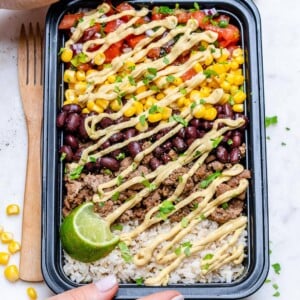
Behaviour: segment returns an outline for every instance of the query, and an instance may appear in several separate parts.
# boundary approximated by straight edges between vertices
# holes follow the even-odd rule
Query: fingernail
[[[179,295],[175,297],[170,300],[184,300],[184,297],[181,295]]]
[[[110,275],[106,277],[105,277],[100,280],[96,282],[95,283],[95,284],[97,288],[101,293],[106,292],[113,288],[113,287],[117,285],[117,280],[115,276],[114,275]]]

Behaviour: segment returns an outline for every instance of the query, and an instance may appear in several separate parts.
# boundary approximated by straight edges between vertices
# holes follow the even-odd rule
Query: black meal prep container
[[[247,253],[245,261],[245,272],[242,277],[232,283],[186,284],[179,284],[162,287],[147,287],[134,284],[121,284],[116,299],[135,299],[148,294],[169,289],[175,289],[181,292],[186,299],[235,299],[247,297],[256,291],[263,283],[267,275],[269,264],[268,237],[267,183],[264,114],[264,98],[261,35],[261,26],[259,13],[252,0],[207,0],[205,1],[197,1],[202,8],[215,8],[220,12],[225,13],[231,17],[231,22],[239,27],[241,34],[241,43],[245,51],[244,73],[246,78],[245,89],[247,96],[246,107],[245,111],[250,120],[246,135],[247,150],[246,165],[252,172],[247,200],[248,232]],[[58,26],[64,14],[76,12],[79,8],[93,8],[99,5],[100,1],[79,0],[67,1],[61,1],[51,6],[47,16],[45,34],[44,120],[43,137],[43,191],[42,266],[45,281],[52,290],[57,293],[79,286],[68,278],[63,271],[63,255],[59,235],[59,228],[62,220],[63,186],[63,166],[60,162],[58,150],[62,142],[62,134],[56,129],[56,116],[63,102],[64,93],[63,72],[63,64],[59,61],[58,53],[64,42],[65,38],[64,34],[58,31]],[[148,1],[134,0],[128,2],[138,7],[142,5],[150,7],[157,5],[164,5],[173,6],[178,3],[185,8],[193,8],[194,0],[164,1]],[[116,4],[121,1],[112,2]]]

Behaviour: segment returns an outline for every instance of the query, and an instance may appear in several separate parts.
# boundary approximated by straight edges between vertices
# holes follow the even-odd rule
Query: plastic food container
[[[263,283],[267,275],[269,265],[268,256],[268,220],[266,158],[265,143],[264,110],[263,69],[262,64],[261,28],[259,12],[251,0],[218,0],[210,1],[197,1],[202,8],[215,8],[219,11],[230,16],[232,23],[239,27],[241,34],[241,45],[245,51],[244,73],[246,78],[246,91],[247,95],[246,114],[251,121],[246,132],[247,153],[246,158],[246,166],[252,173],[246,202],[248,221],[248,234],[245,263],[245,273],[236,282],[227,283],[194,284],[190,285],[182,284],[171,285],[164,287],[147,287],[134,284],[121,284],[116,299],[135,299],[148,294],[164,290],[175,289],[181,292],[186,299],[236,299],[248,296],[256,291]],[[44,118],[43,145],[43,191],[42,268],[45,280],[49,287],[56,293],[78,286],[65,275],[63,269],[63,253],[59,237],[59,228],[62,217],[63,189],[63,167],[59,160],[58,149],[62,142],[62,134],[56,129],[56,116],[63,102],[64,93],[63,72],[63,65],[57,55],[64,42],[65,37],[57,28],[64,14],[76,11],[81,8],[93,8],[99,5],[100,1],[73,0],[75,1],[61,1],[51,6],[48,12],[46,23],[45,42]],[[178,2],[182,8],[192,8],[194,1],[137,1],[127,1],[133,5],[142,5],[150,7],[157,5],[163,5],[174,6]]]

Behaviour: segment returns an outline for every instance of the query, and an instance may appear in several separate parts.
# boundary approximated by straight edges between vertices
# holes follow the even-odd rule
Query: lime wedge
[[[87,202],[74,209],[63,221],[60,228],[60,236],[63,248],[70,256],[77,260],[84,262],[91,262],[102,258],[114,249],[119,240],[119,237],[112,234],[110,230],[109,224],[99,217],[94,211],[92,202]]]

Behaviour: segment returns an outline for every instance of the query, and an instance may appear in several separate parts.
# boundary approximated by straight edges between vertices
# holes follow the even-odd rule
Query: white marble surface
[[[267,135],[271,138],[267,142],[270,227],[270,245],[272,252],[270,256],[271,264],[280,263],[282,269],[280,275],[276,275],[271,267],[269,277],[272,283],[267,283],[254,295],[247,300],[262,300],[277,299],[272,296],[275,292],[271,284],[278,283],[280,294],[279,299],[285,300],[292,299],[300,299],[299,279],[298,272],[300,265],[300,249],[298,228],[300,228],[300,203],[297,191],[297,180],[299,172],[300,109],[299,98],[300,70],[300,40],[298,35],[300,24],[299,12],[300,3],[294,0],[279,1],[255,0],[262,16],[265,83],[266,116],[278,115],[278,124],[267,129]],[[43,24],[45,16],[45,9],[17,12],[0,10],[0,225],[4,226],[5,230],[13,232],[16,240],[20,240],[21,224],[21,216],[6,217],[5,208],[8,203],[19,203],[22,208],[26,160],[26,150],[27,144],[25,123],[18,88],[16,59],[17,51],[17,42],[21,23],[38,20]],[[33,286],[37,289],[40,299],[44,299],[52,294],[44,283],[38,284],[25,283],[20,281],[13,284],[7,282],[2,275],[4,267],[0,265],[0,296],[1,300],[16,299],[27,299],[26,290],[27,286]],[[11,259],[11,263],[18,264],[19,256],[14,254]],[[4,245],[0,244],[0,252],[5,250]],[[285,127],[291,128],[288,132]]]

